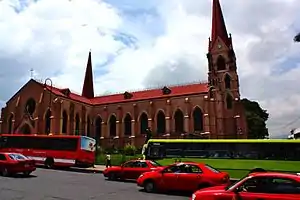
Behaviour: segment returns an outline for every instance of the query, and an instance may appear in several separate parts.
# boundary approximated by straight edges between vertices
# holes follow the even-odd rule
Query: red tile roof
[[[67,88],[61,89],[60,89],[56,87],[52,87],[52,91],[55,95],[67,98],[84,103],[88,104],[97,105],[106,104],[119,103],[137,101],[147,100],[152,99],[156,99],[166,97],[171,97],[189,95],[195,94],[206,93],[210,90],[207,83],[195,83],[193,84],[174,86],[167,87],[171,90],[170,94],[163,95],[162,90],[162,88],[152,89],[133,92],[128,92],[132,94],[132,97],[128,99],[125,99],[123,93],[108,95],[102,96],[98,96],[94,98],[90,99],[84,97],[78,94],[73,93],[71,92],[68,97],[61,91]],[[46,89],[51,90],[51,88],[48,84]]]

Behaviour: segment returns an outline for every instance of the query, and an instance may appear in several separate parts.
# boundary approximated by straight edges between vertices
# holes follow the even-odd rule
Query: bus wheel
[[[47,158],[45,161],[45,167],[49,169],[53,168],[54,162],[53,158]]]

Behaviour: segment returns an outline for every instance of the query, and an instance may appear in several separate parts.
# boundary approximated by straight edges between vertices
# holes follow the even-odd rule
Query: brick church
[[[12,97],[7,102],[1,113],[0,133],[47,134],[84,135],[94,137],[104,146],[114,145],[120,146],[129,143],[139,146],[144,143],[146,127],[150,127],[153,133],[153,137],[166,138],[183,138],[190,135],[200,138],[247,138],[247,128],[245,114],[240,98],[239,85],[239,80],[237,72],[236,59],[231,36],[227,32],[219,0],[214,0],[213,3],[211,36],[209,41],[207,57],[208,63],[208,81],[199,83],[175,86],[165,86],[161,88],[132,92],[127,91],[118,94],[99,96],[94,95],[93,77],[91,51],[89,54],[81,96],[73,93],[67,88],[59,88],[52,86],[52,79],[46,79],[44,83],[31,79]]]

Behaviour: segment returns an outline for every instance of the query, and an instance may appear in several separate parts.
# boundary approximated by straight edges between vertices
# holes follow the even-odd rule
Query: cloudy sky
[[[30,79],[30,68],[34,69],[34,77],[40,80],[50,76],[56,86],[70,87],[74,91],[80,92],[89,50],[92,50],[96,94],[100,94],[133,90],[167,84],[178,84],[196,81],[206,80],[207,66],[206,55],[211,26],[211,0],[73,0],[0,0],[0,83],[1,87],[0,102],[1,107],[25,83]],[[220,0],[222,5],[228,30],[233,36],[234,46],[238,60],[238,71],[240,76],[242,96],[254,100],[258,100],[261,104],[270,114],[268,125],[270,132],[273,136],[286,133],[292,128],[300,126],[300,79],[300,44],[293,43],[293,37],[300,29],[300,0]]]

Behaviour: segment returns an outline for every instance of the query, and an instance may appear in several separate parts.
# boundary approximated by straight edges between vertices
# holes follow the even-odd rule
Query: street
[[[149,194],[142,191],[138,188],[134,182],[114,182],[105,180],[102,174],[84,173],[58,170],[38,169],[32,174],[32,177],[25,177],[21,176],[11,177],[0,177],[0,194],[1,200],[107,200],[113,199],[114,200],[159,200],[166,200],[170,199],[174,200],[189,199],[189,196],[182,196],[166,194]]]

